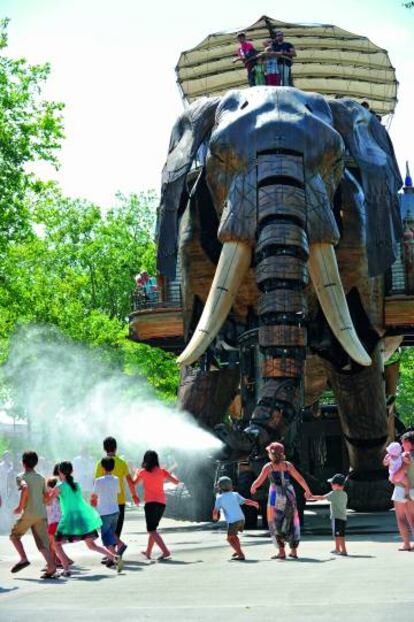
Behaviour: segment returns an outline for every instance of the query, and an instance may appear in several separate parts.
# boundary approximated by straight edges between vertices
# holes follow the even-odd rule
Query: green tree
[[[56,154],[63,136],[61,112],[64,104],[42,100],[42,88],[50,72],[50,65],[29,65],[25,59],[14,60],[7,57],[2,53],[7,46],[7,31],[8,19],[3,19],[0,23],[0,260],[9,241],[23,238],[30,233],[30,220],[26,199],[28,191],[37,194],[43,186],[28,169],[29,164],[38,161],[45,161],[57,166]]]
[[[414,385],[413,381],[414,377],[414,348],[410,347],[411,348],[403,348],[402,351],[400,361],[400,377],[398,386],[397,401],[397,410],[401,418],[406,426],[414,427]]]
[[[57,185],[49,184],[31,207],[32,221],[38,234],[10,244],[4,257],[4,279],[0,286],[0,333],[4,338],[0,342],[2,361],[7,358],[10,335],[22,324],[43,324],[58,327],[63,334],[90,347],[99,358],[131,375],[145,375],[161,396],[174,400],[178,377],[178,372],[173,358],[162,351],[131,343],[126,339],[128,331],[128,316],[132,307],[131,293],[134,287],[134,275],[142,269],[154,274],[155,266],[155,249],[153,238],[155,207],[154,193],[126,196],[119,194],[114,208],[103,214],[97,206],[86,201],[63,197]]]

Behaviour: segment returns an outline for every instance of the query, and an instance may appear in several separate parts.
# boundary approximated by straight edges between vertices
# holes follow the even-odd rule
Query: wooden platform
[[[411,328],[414,333],[414,295],[409,296],[403,295],[396,296],[388,297],[385,299],[384,310],[384,320],[386,328],[406,327]]]
[[[153,346],[162,348],[168,351],[179,352],[184,348],[184,333],[182,315],[182,309],[178,307],[174,308],[170,307],[160,307],[156,308],[148,307],[148,308],[137,310],[132,313],[129,318],[129,338],[137,342]]]

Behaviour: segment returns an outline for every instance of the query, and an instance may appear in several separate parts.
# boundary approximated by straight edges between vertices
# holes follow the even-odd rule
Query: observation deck
[[[184,349],[184,332],[182,314],[182,301],[180,285],[178,281],[168,282],[164,278],[157,276],[157,290],[146,296],[138,288],[132,294],[133,310],[129,317],[129,338],[134,341],[155,347],[177,354]]]

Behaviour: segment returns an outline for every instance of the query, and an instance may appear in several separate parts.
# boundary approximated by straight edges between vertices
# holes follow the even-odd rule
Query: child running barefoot
[[[55,538],[57,554],[63,566],[63,576],[70,576],[69,565],[61,543],[84,540],[88,548],[97,552],[113,561],[116,565],[118,572],[122,571],[122,558],[106,548],[97,545],[95,541],[98,537],[97,529],[102,526],[102,521],[96,510],[84,501],[80,486],[74,480],[72,474],[73,468],[71,463],[66,461],[59,464],[59,476],[60,482],[53,490],[51,495],[52,499],[58,495],[61,507],[62,516],[58,524]]]
[[[224,516],[228,524],[227,539],[230,545],[235,551],[232,556],[232,560],[245,561],[245,556],[241,548],[238,532],[242,532],[244,528],[245,518],[240,506],[244,504],[259,509],[259,503],[250,499],[246,499],[238,493],[233,491],[233,484],[231,478],[224,476],[219,478],[218,483],[219,494],[217,495],[215,505],[213,511],[213,521],[219,520],[220,514],[220,510],[223,510]]]
[[[347,517],[346,513],[348,498],[347,494],[344,490],[344,486],[346,481],[346,476],[342,474],[336,474],[327,481],[331,484],[332,491],[325,495],[307,495],[307,499],[311,501],[326,500],[330,502],[330,516],[332,523],[332,527],[335,544],[335,549],[331,552],[338,555],[347,556],[345,540],[346,521]]]
[[[176,485],[180,483],[178,479],[171,474],[167,469],[160,468],[158,454],[152,450],[147,450],[144,455],[142,464],[142,468],[137,470],[133,479],[135,485],[142,481],[144,492],[144,507],[148,537],[147,549],[141,553],[149,560],[151,558],[152,550],[155,543],[160,548],[162,555],[157,559],[162,560],[170,558],[171,554],[157,530],[166,506],[166,498],[164,490],[164,481],[171,482]]]

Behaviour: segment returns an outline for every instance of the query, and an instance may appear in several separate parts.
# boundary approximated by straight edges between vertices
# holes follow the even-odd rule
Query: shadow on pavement
[[[0,594],[11,592],[20,589],[16,586],[11,588],[4,588],[0,586]]]

